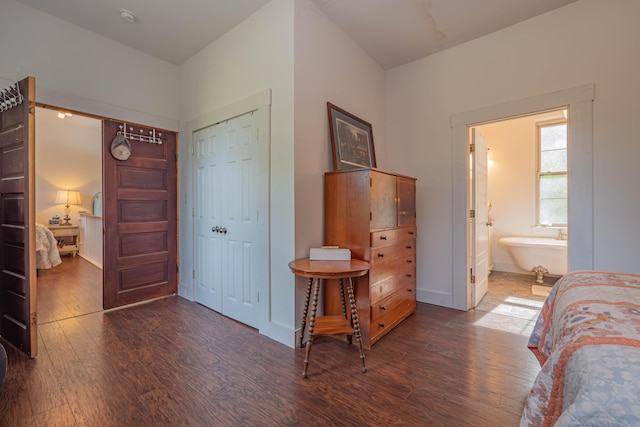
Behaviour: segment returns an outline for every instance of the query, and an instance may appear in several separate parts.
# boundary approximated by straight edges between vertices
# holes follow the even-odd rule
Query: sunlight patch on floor
[[[490,310],[489,312],[494,314],[498,314],[516,317],[531,320],[535,319],[538,315],[540,311],[538,308],[528,308],[520,306],[509,304],[499,304]]]
[[[475,326],[483,327],[499,331],[520,335],[524,337],[529,337],[532,331],[535,322],[529,321],[506,321],[504,317],[500,316],[494,316],[490,314],[482,316],[482,317],[474,322]]]
[[[521,306],[527,306],[534,307],[538,310],[539,310],[543,307],[544,301],[538,301],[529,299],[510,296],[503,301],[508,304],[513,304]]]
[[[526,275],[498,272],[489,276],[489,290],[475,309],[476,311],[487,313],[476,321],[475,325],[496,330],[522,335],[528,337],[535,323],[544,304],[545,297],[532,294],[531,290],[530,277]]]

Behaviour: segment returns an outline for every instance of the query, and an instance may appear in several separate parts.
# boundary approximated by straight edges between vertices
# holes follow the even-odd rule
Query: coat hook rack
[[[24,97],[20,92],[19,83],[17,82],[5,88],[0,91],[0,113],[8,110],[14,107],[19,105],[23,103]]]
[[[153,144],[162,145],[162,133],[158,132],[154,129],[149,130],[149,135],[145,135],[143,129],[139,129],[139,133],[135,133],[133,127],[129,127],[129,131],[126,130],[128,124],[124,123],[124,125],[119,125],[120,130],[116,133],[122,135],[128,140],[133,141],[138,141]]]

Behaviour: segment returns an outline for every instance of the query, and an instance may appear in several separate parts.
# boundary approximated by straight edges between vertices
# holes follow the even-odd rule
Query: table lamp
[[[78,191],[68,190],[59,190],[57,194],[56,200],[56,204],[65,204],[64,214],[65,212],[64,223],[60,224],[63,226],[71,226],[69,214],[70,212],[70,205],[78,205],[80,202],[80,195]]]

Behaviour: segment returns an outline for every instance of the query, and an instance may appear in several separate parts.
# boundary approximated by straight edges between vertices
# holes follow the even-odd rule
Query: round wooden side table
[[[300,334],[300,347],[302,347],[307,320],[309,314],[309,328],[302,376],[306,379],[313,336],[345,334],[349,336],[354,335],[358,343],[363,374],[366,370],[361,335],[352,283],[352,278],[365,275],[370,270],[370,264],[365,261],[354,259],[347,261],[327,261],[311,260],[306,257],[289,262],[289,267],[296,276],[308,278],[308,282]],[[337,279],[341,290],[342,310],[342,316],[316,316],[321,279]],[[348,300],[350,313],[347,312],[346,300]],[[311,309],[309,313],[309,304],[311,300]]]

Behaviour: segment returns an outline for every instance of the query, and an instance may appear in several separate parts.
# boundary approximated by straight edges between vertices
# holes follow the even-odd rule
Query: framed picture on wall
[[[328,102],[327,104],[334,170],[352,169],[361,167],[365,168],[376,167],[376,163],[372,130],[372,126],[363,120]]]

